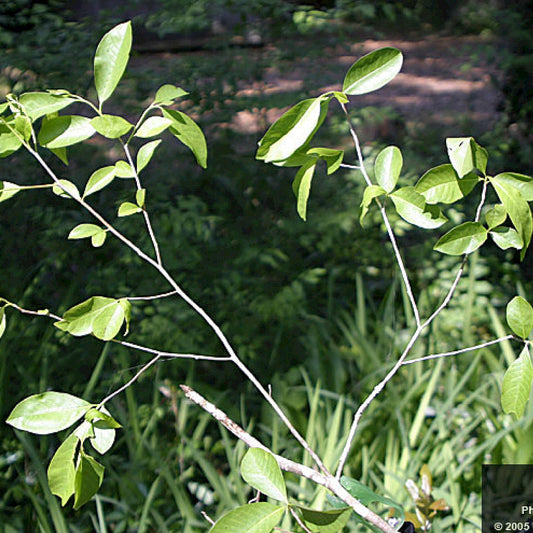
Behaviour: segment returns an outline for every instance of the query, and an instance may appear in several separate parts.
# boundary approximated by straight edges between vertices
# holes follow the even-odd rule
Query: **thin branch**
[[[62,320],[62,318],[50,312],[48,309],[35,311],[23,308],[17,304],[9,301],[3,298],[0,298],[0,302],[4,302],[7,307],[12,307],[20,312],[20,313],[34,316],[38,316],[42,317],[43,316],[52,318],[55,320]]]
[[[177,294],[175,290],[164,293],[159,294],[157,295],[147,296],[125,297],[130,301],[149,301],[158,299],[162,299]]]
[[[507,340],[511,340],[515,338],[514,335],[511,334],[506,336],[495,339],[470,347],[452,351],[433,354],[414,359],[408,360],[403,362],[403,366],[407,365],[420,362],[458,355],[472,351],[478,350],[493,345],[498,344]]]
[[[273,455],[281,469],[305,478],[327,488],[353,509],[357,514],[386,533],[393,533],[397,532],[388,523],[365,506],[355,498],[330,474],[324,474],[306,466],[275,454],[271,450],[229,418],[224,412],[208,401],[195,391],[186,385],[180,385],[187,398],[197,404],[219,422],[235,436],[250,447],[260,448]]]
[[[304,523],[297,513],[296,512],[292,507],[289,507],[289,510],[292,516],[293,516],[297,523],[304,532],[309,533],[313,533]]]

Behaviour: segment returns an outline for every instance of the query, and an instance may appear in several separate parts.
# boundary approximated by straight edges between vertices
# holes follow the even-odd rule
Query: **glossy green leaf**
[[[344,151],[335,149],[314,147],[308,150],[306,155],[315,155],[321,160],[325,162],[327,167],[327,174],[330,175],[337,171],[341,164],[343,160],[344,155]]]
[[[91,408],[85,415],[85,420],[76,430],[76,435],[83,441],[87,438],[94,449],[103,455],[111,448],[115,440],[116,434],[116,429],[122,426],[112,418],[109,412],[104,406],[99,409]]]
[[[89,195],[94,193],[102,189],[111,183],[114,179],[116,175],[116,166],[106,166],[95,171],[90,177],[86,185],[83,195],[84,198]]]
[[[297,211],[301,218],[305,221],[307,212],[307,205],[309,197],[311,184],[316,166],[316,159],[311,159],[299,169],[293,182],[293,191],[297,199]]]
[[[101,228],[100,232],[97,233],[92,236],[91,237],[91,243],[93,247],[98,248],[96,247],[101,247],[104,243],[107,237],[107,231]]]
[[[96,131],[91,124],[91,119],[81,116],[60,116],[44,120],[38,135],[38,141],[44,147],[52,149],[71,146],[91,137]]]
[[[13,183],[5,181],[0,181],[0,202],[6,201],[11,198],[21,190],[19,186]]]
[[[139,148],[137,155],[136,168],[138,174],[146,167],[150,161],[156,149],[161,142],[160,138],[159,140],[150,141]]]
[[[401,52],[395,48],[390,47],[386,47],[374,51],[362,57],[353,64],[346,75],[343,85],[343,92],[349,95],[359,95],[368,93],[379,89],[394,79],[401,69],[403,61],[403,56]]]
[[[493,177],[490,181],[496,192],[501,202],[505,208],[513,225],[519,234],[523,244],[523,248],[521,252],[521,259],[523,259],[530,242],[533,231],[533,220],[529,205],[516,188],[510,185],[504,180],[498,177]]]
[[[349,507],[324,511],[320,511],[297,505],[292,505],[292,507],[300,512],[302,518],[306,525],[311,531],[319,533],[335,533],[341,531],[346,525],[353,514],[353,510]]]
[[[308,99],[298,103],[279,118],[268,130],[260,142],[256,158],[267,163],[280,163],[286,160],[309,141],[325,119],[328,106],[331,96],[323,95],[316,98]]]
[[[76,467],[75,480],[75,492],[74,509],[77,510],[90,500],[97,492],[101,485],[103,479],[104,467],[93,458],[87,454],[81,449],[78,463]]]
[[[505,183],[513,187],[519,191],[523,199],[529,202],[533,201],[533,178],[529,176],[521,174],[510,172],[499,173],[495,178],[496,180],[502,183]]]
[[[130,202],[124,202],[119,206],[118,213],[118,217],[123,217],[130,216],[137,213],[141,212],[143,210],[138,205]]]
[[[433,168],[427,171],[420,179],[415,186],[415,190],[424,196],[426,202],[430,204],[435,204],[440,203],[447,204],[451,204],[468,195],[479,181],[479,177],[473,173],[469,173],[460,179],[451,164],[445,164]]]
[[[398,181],[401,171],[403,163],[403,159],[400,149],[395,146],[388,146],[380,152],[376,158],[374,165],[374,170],[376,179],[379,185],[388,193],[393,191]]]
[[[129,59],[132,41],[132,35],[131,22],[129,21],[116,26],[103,36],[96,50],[94,61],[94,75],[95,85],[99,100],[100,105],[111,96],[123,75]]]
[[[75,101],[75,99],[67,96],[63,96],[46,92],[29,92],[23,94],[18,98],[25,111],[32,121],[34,121],[43,116],[60,111]]]
[[[140,126],[135,133],[135,137],[142,138],[149,138],[158,135],[167,129],[168,129],[172,122],[169,118],[158,116],[153,116],[147,118]]]
[[[23,400],[17,404],[10,414],[6,422],[15,428],[37,434],[48,434],[60,431],[69,427],[82,417],[92,405],[84,400],[80,398],[64,393],[50,391],[44,393],[31,396]]]
[[[370,185],[365,188],[362,201],[360,205],[361,208],[360,221],[361,226],[366,215],[371,204],[374,199],[386,194],[386,191],[381,186],[375,185]]]
[[[71,230],[67,238],[72,240],[76,239],[80,239],[89,238],[101,232],[102,228],[94,224],[84,223],[78,225]]]
[[[499,226],[505,222],[507,218],[507,212],[505,208],[502,204],[497,204],[492,207],[486,212],[485,216],[485,220],[489,229],[489,230],[495,228]]]
[[[65,147],[61,147],[63,148],[54,148],[50,149],[51,153],[52,153],[57,157],[66,165],[68,165],[68,160],[67,151]]]
[[[75,491],[75,477],[76,473],[75,466],[75,459],[78,446],[81,443],[77,436],[73,433],[60,445],[49,464],[47,471],[48,484],[52,493],[61,499],[61,505],[64,506]]]
[[[259,448],[250,448],[246,453],[241,463],[241,474],[246,483],[267,496],[282,502],[287,503],[287,495],[285,482],[279,466],[275,458],[268,452]]]
[[[512,248],[519,250],[523,249],[523,244],[521,239],[519,235],[515,229],[507,227],[498,227],[494,228],[490,231],[490,235],[494,242],[500,249],[505,250]]]
[[[119,303],[117,300],[113,304],[105,307],[100,312],[96,314],[92,322],[92,331],[96,337],[102,340],[111,340],[118,334],[125,320],[124,311],[123,307]]]
[[[250,504],[244,505],[230,511],[220,518],[212,527],[209,531],[211,533],[271,533],[273,529],[279,522],[284,512],[284,508],[268,502],[257,502]]]
[[[444,224],[447,220],[442,214],[439,208],[432,205],[426,204],[425,198],[412,187],[404,187],[394,192],[390,195],[398,214],[406,221],[416,226],[428,229],[432,229],[437,228]]]
[[[487,151],[482,147],[471,137],[462,137],[458,138],[446,138],[446,144],[450,161],[460,178],[477,169],[485,176],[488,157]]]
[[[133,128],[133,125],[125,119],[119,116],[105,114],[91,119],[91,126],[101,135],[107,138],[112,139],[118,138],[124,135]]]
[[[144,208],[145,204],[146,193],[146,189],[140,189],[136,191],[136,202],[139,207]]]
[[[7,321],[4,307],[3,307],[1,308],[0,309],[0,338],[2,337],[6,329]]]
[[[18,150],[22,146],[22,142],[15,134],[8,132],[4,132],[0,129],[0,157],[3,158],[7,157]]]
[[[192,151],[199,165],[203,168],[207,168],[207,145],[205,137],[200,127],[188,116],[180,111],[163,109],[162,111],[164,116],[172,120],[172,124],[169,131],[186,146]]]
[[[518,419],[523,415],[530,394],[533,377],[533,368],[527,344],[523,349],[520,355],[508,368],[503,378],[501,400],[503,411],[508,414],[515,414]]]
[[[130,178],[135,177],[135,173],[133,169],[130,164],[125,161],[120,160],[115,163],[115,176],[121,178]]]
[[[31,120],[25,116],[20,115],[15,117],[14,125],[15,129],[20,136],[26,141],[30,139],[32,132],[32,127]]]
[[[484,226],[477,222],[466,222],[454,228],[441,237],[435,245],[433,250],[449,255],[461,255],[471,253],[480,247],[488,239],[488,232]]]
[[[170,84],[166,84],[159,88],[155,96],[153,104],[166,105],[170,105],[176,99],[189,94],[181,88],[174,86]]]
[[[65,179],[61,179],[53,185],[52,190],[53,193],[63,198],[70,198],[79,199],[80,195],[78,190],[75,184]]]
[[[514,333],[525,340],[530,334],[533,327],[533,308],[525,299],[519,296],[516,296],[510,301],[506,307],[506,319],[509,326]]]

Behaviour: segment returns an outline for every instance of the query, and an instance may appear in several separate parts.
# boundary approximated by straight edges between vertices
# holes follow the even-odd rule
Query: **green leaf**
[[[170,105],[176,99],[189,94],[181,88],[168,84],[166,84],[159,88],[156,93],[153,105]]]
[[[10,414],[6,422],[17,429],[37,434],[48,434],[60,431],[69,427],[83,416],[92,405],[84,400],[80,398],[64,393],[50,391],[28,397],[17,404]]]
[[[146,119],[140,126],[135,133],[134,137],[143,138],[147,138],[152,137],[158,135],[164,131],[174,122],[168,118],[159,116],[153,116]]]
[[[507,212],[502,204],[497,204],[488,210],[485,215],[485,220],[489,229],[489,230],[497,227],[504,223],[507,218]]]
[[[125,320],[124,309],[119,302],[115,300],[113,304],[105,307],[98,313],[94,317],[92,324],[92,331],[96,337],[102,340],[111,340],[118,334]]]
[[[72,240],[79,239],[89,238],[101,232],[103,230],[99,226],[92,224],[84,223],[78,225],[71,230],[67,238]]]
[[[275,458],[268,452],[259,448],[250,448],[246,453],[241,463],[241,475],[246,482],[254,488],[269,497],[282,502],[287,503],[287,495],[285,482],[279,466]]]
[[[199,126],[189,117],[186,114],[176,110],[171,110],[163,109],[162,111],[164,116],[172,120],[172,124],[170,127],[170,132],[192,151],[199,165],[203,168],[207,168],[207,145],[205,137]]]
[[[115,176],[121,178],[130,178],[135,177],[135,173],[133,169],[130,164],[125,161],[120,160],[115,163]]]
[[[327,168],[327,174],[330,175],[337,171],[341,164],[343,160],[344,155],[344,151],[335,149],[314,147],[308,150],[306,155],[316,155],[319,159],[325,161]]]
[[[423,195],[427,203],[432,204],[442,203],[447,204],[451,204],[468,195],[479,181],[479,177],[473,173],[469,173],[460,179],[451,164],[445,164],[433,168],[427,171],[420,179],[415,186],[415,190],[419,193]]]
[[[488,157],[487,151],[482,147],[471,137],[461,137],[459,138],[446,138],[446,144],[450,161],[460,178],[476,169],[485,176]]]
[[[53,185],[52,190],[53,193],[63,198],[68,198],[79,199],[80,195],[78,190],[75,184],[65,179],[61,179]]]
[[[454,228],[441,237],[435,245],[433,250],[449,255],[461,255],[471,253],[477,249],[487,240],[488,232],[479,222],[466,222]]]
[[[404,187],[390,194],[392,200],[399,215],[405,220],[413,225],[427,229],[432,229],[437,228],[444,224],[447,220],[436,206],[426,204],[425,198],[412,187]]]
[[[525,175],[516,173],[509,172],[505,172],[499,174],[495,177],[499,182],[508,184],[513,187],[519,191],[523,199],[529,202],[533,200],[533,178]]]
[[[361,226],[365,217],[371,204],[374,199],[386,194],[386,191],[381,186],[375,185],[370,185],[365,188],[362,201],[360,205],[361,208],[360,221]]]
[[[90,177],[86,185],[83,195],[84,198],[89,195],[94,193],[102,189],[111,183],[114,179],[116,175],[116,166],[106,166],[95,171]]]
[[[311,159],[299,169],[293,182],[293,191],[297,199],[297,212],[304,221],[306,220],[307,204],[309,197],[311,184],[316,166],[316,159]]]
[[[5,307],[1,307],[3,308],[0,308],[0,338],[2,337],[5,332],[7,323],[5,311]]]
[[[519,296],[516,296],[510,301],[506,307],[506,319],[509,326],[513,332],[521,338],[526,339],[530,334],[533,327],[533,309],[529,303],[523,298]]]
[[[530,394],[533,375],[533,369],[527,344],[523,349],[519,357],[510,365],[503,378],[501,400],[503,411],[508,414],[514,413],[518,419],[523,415]]]
[[[32,121],[34,121],[43,116],[60,111],[75,101],[75,99],[67,96],[63,96],[46,92],[31,92],[22,94],[19,98],[19,102],[23,106],[25,111]]]
[[[400,149],[395,146],[388,146],[380,152],[376,158],[374,165],[374,168],[376,179],[379,185],[388,193],[392,192],[396,185],[400,175],[403,163],[403,159]]]
[[[521,259],[523,259],[530,242],[533,230],[533,221],[529,205],[516,188],[510,185],[504,180],[497,176],[489,179],[496,192],[501,202],[505,208],[513,225],[519,234],[523,244],[523,248],[521,252]]]
[[[519,250],[523,249],[523,244],[521,239],[519,235],[515,229],[507,227],[498,227],[494,228],[490,231],[490,235],[494,242],[500,249],[505,250],[512,248]]]
[[[5,181],[1,181],[0,184],[0,202],[6,201],[11,198],[21,190],[19,186],[13,183]]]
[[[93,247],[98,248],[96,247],[101,247],[104,243],[106,239],[107,235],[107,231],[103,229],[101,229],[99,233],[94,234],[91,238],[91,243]]]
[[[395,48],[390,47],[386,47],[374,51],[362,57],[353,64],[347,73],[343,85],[343,92],[349,95],[362,95],[379,89],[394,79],[401,69],[403,61],[403,57],[401,52]]]
[[[7,157],[18,150],[22,145],[22,141],[14,134],[10,132],[3,132],[0,129],[0,157],[4,158]]]
[[[162,141],[159,139],[147,143],[140,147],[137,156],[136,168],[138,174],[147,166],[151,159],[156,149]]]
[[[110,115],[105,114],[91,119],[91,125],[98,133],[107,138],[112,139],[118,138],[125,134],[133,128],[132,124],[120,116]]]
[[[77,449],[80,442],[77,436],[73,433],[60,445],[49,464],[47,471],[48,484],[52,493],[61,499],[61,505],[64,506],[75,491],[75,477],[76,473],[75,466],[75,458]]]
[[[111,96],[123,75],[129,59],[132,41],[132,35],[131,22],[129,21],[116,26],[103,36],[97,48],[94,60],[94,76],[96,89],[99,99],[100,105]]]
[[[228,512],[218,520],[209,531],[211,533],[271,533],[272,529],[278,524],[284,512],[284,508],[268,502],[258,502],[242,506]]]
[[[299,510],[304,521],[311,531],[319,533],[335,533],[342,530],[346,525],[353,513],[353,510],[349,507],[324,511],[320,511],[297,505],[291,505],[291,507]]]
[[[38,140],[41,145],[47,148],[52,149],[65,147],[73,145],[83,141],[92,136],[96,132],[91,123],[91,119],[81,116],[59,116],[44,120],[38,135]]]
[[[81,448],[80,453],[79,461],[76,468],[75,479],[75,492],[74,509],[77,510],[90,500],[97,492],[101,485],[103,479],[104,467],[93,458],[86,454]]]
[[[146,193],[146,189],[138,189],[136,193],[136,202],[139,207],[144,208],[145,204]]]
[[[286,160],[309,141],[325,119],[331,95],[323,95],[316,98],[308,99],[298,103],[279,118],[268,130],[260,142],[256,158],[267,163],[280,163]]]
[[[119,206],[118,213],[118,217],[124,217],[132,215],[138,213],[142,211],[142,208],[140,207],[136,204],[129,202],[124,202]]]
[[[109,412],[104,406],[99,409],[94,408],[90,409],[85,415],[85,420],[76,430],[76,435],[83,441],[88,438],[93,448],[101,454],[105,454],[113,445],[116,435],[115,429],[122,427],[119,423],[110,416]]]

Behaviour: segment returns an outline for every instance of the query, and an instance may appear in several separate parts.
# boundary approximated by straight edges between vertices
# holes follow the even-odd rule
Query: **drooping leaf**
[[[102,189],[111,183],[114,179],[116,175],[116,166],[106,166],[95,171],[90,177],[86,185],[83,195],[84,198],[89,195],[94,193]]]
[[[394,79],[401,69],[403,61],[403,56],[401,52],[395,48],[390,47],[386,47],[374,51],[362,57],[352,65],[346,75],[343,85],[343,92],[349,95],[362,95],[379,89]]]
[[[506,307],[506,319],[509,326],[513,332],[521,338],[526,339],[530,334],[533,327],[533,308],[525,299],[519,296],[516,296],[510,301]]]
[[[98,233],[94,234],[91,238],[91,243],[93,247],[98,248],[96,247],[101,247],[104,243],[106,239],[107,235],[107,231],[103,229],[101,229]]]
[[[133,215],[142,211],[142,208],[138,206],[138,205],[131,202],[124,202],[119,206],[118,213],[118,217],[124,217]]]
[[[220,518],[212,527],[209,531],[211,533],[271,533],[273,528],[279,523],[284,512],[284,508],[268,502],[257,502],[250,504],[244,505],[230,511]]]
[[[69,427],[82,417],[92,405],[84,400],[69,394],[50,391],[44,393],[33,395],[23,400],[17,404],[10,414],[6,422],[16,428],[25,431],[37,434],[48,434],[60,431]]]
[[[363,198],[360,205],[361,208],[360,221],[361,226],[371,204],[374,199],[386,194],[386,191],[381,186],[375,185],[371,185],[366,187],[364,191]]]
[[[0,127],[0,157],[3,158],[7,157],[18,150],[22,145],[22,141],[15,134],[8,131],[3,131],[3,128]]]
[[[170,105],[176,99],[189,94],[181,88],[174,86],[170,84],[166,84],[159,88],[155,96],[153,104],[164,105]]]
[[[142,138],[149,138],[158,135],[164,131],[169,128],[173,121],[168,118],[159,116],[151,116],[146,119],[140,126],[135,133],[135,137]]]
[[[71,230],[67,238],[72,240],[79,239],[89,238],[97,234],[102,231],[102,228],[94,224],[84,223],[78,225]]]
[[[22,94],[18,99],[25,111],[32,121],[34,121],[43,116],[60,111],[75,101],[75,99],[65,95],[52,94],[49,92],[30,92]]]
[[[499,182],[508,184],[513,187],[519,191],[523,199],[529,202],[533,200],[533,178],[529,176],[517,173],[509,172],[505,172],[499,174],[495,177]]]
[[[449,255],[461,255],[471,253],[480,247],[488,239],[488,232],[484,226],[477,222],[466,222],[454,228],[441,237],[434,246],[434,250]]]
[[[505,250],[512,248],[519,250],[521,250],[523,246],[522,240],[516,230],[512,228],[506,227],[496,227],[489,231],[490,235],[494,242],[500,249]]]
[[[497,204],[488,210],[485,215],[485,220],[489,229],[490,230],[497,227],[504,223],[507,218],[507,212],[502,204]]]
[[[88,438],[93,448],[101,454],[105,454],[112,446],[114,442],[116,434],[116,429],[122,426],[113,419],[105,407],[101,407],[100,409],[92,408],[85,415],[85,420],[76,430],[76,435],[83,441]]]
[[[78,190],[75,184],[65,179],[61,179],[53,185],[52,190],[53,193],[63,198],[70,198],[79,199],[80,195]]]
[[[91,123],[91,119],[86,117],[74,115],[75,116],[59,116],[43,120],[43,123],[39,132],[38,137],[39,144],[47,148],[52,149],[67,147],[78,143],[91,137],[96,131]]]
[[[13,183],[5,181],[0,181],[0,202],[6,201],[11,198],[21,190],[19,186]]]
[[[75,480],[75,492],[74,509],[77,510],[90,500],[97,492],[101,485],[103,479],[104,467],[93,458],[87,454],[81,449],[78,463],[76,467]]]
[[[523,247],[521,253],[521,259],[523,259],[530,242],[533,231],[533,220],[529,204],[524,199],[521,194],[517,189],[498,177],[493,177],[490,181],[496,192],[501,202],[505,208],[513,225],[522,239]]]
[[[98,46],[95,54],[94,63],[94,75],[95,85],[99,100],[100,105],[111,96],[123,75],[129,59],[132,41],[132,35],[131,22],[128,21],[115,27],[105,34]]]
[[[138,174],[147,166],[151,159],[156,149],[161,142],[160,138],[159,140],[150,141],[139,148],[137,155],[136,168]]]
[[[325,162],[327,167],[327,174],[330,175],[337,171],[341,164],[343,160],[344,155],[344,151],[335,149],[314,147],[308,150],[306,155],[315,155],[321,160]]]
[[[376,179],[379,185],[388,193],[392,192],[396,185],[400,175],[403,163],[403,159],[400,149],[395,146],[388,146],[380,152],[376,158],[374,165],[374,170]]]
[[[320,511],[297,505],[292,505],[292,507],[300,511],[302,519],[311,531],[319,533],[335,533],[341,531],[346,525],[350,519],[354,511],[349,507],[324,511]]]
[[[192,151],[199,165],[203,168],[207,168],[207,145],[205,137],[201,129],[194,120],[184,113],[176,110],[164,109],[162,111],[164,116],[172,120],[170,128],[170,132],[186,146]]]
[[[485,176],[488,157],[487,151],[476,142],[473,137],[462,137],[458,138],[446,138],[446,144],[450,161],[460,178],[477,169]]]
[[[112,139],[118,138],[125,134],[133,128],[133,125],[125,119],[119,116],[105,114],[91,119],[91,126],[101,135],[107,138]]]
[[[423,195],[427,203],[432,204],[442,203],[445,204],[451,204],[462,198],[470,193],[480,179],[476,174],[470,173],[460,179],[451,164],[445,164],[433,168],[427,171],[420,179],[415,186],[415,190],[419,193]]]
[[[310,159],[307,163],[302,166],[297,173],[293,182],[293,191],[297,199],[297,211],[301,218],[305,221],[307,212],[307,205],[309,197],[311,184],[316,166],[316,159]]]
[[[279,118],[268,130],[261,140],[257,151],[256,158],[267,163],[281,163],[285,161],[308,142],[325,119],[329,102],[331,99],[331,95],[323,95],[316,98],[308,99],[298,103]]]
[[[398,213],[404,220],[416,226],[428,229],[432,229],[437,228],[444,224],[447,220],[438,207],[432,205],[426,204],[425,198],[421,194],[416,191],[414,187],[409,186],[397,190],[390,195]]]
[[[105,306],[94,318],[92,322],[92,331],[96,337],[102,340],[109,340],[115,337],[119,332],[124,322],[125,317],[123,308],[116,300],[113,305]]]
[[[279,466],[274,457],[269,453],[259,448],[250,448],[246,453],[241,463],[241,474],[244,480],[251,486],[267,496],[282,502],[287,503],[287,495],[285,482]]]
[[[533,377],[533,368],[527,344],[523,349],[520,355],[508,368],[503,378],[501,400],[503,411],[508,414],[515,414],[518,419],[523,415],[530,394]]]
[[[61,499],[61,505],[64,506],[75,491],[75,462],[76,452],[80,441],[74,432],[60,445],[49,464],[47,471],[48,484],[52,493]]]

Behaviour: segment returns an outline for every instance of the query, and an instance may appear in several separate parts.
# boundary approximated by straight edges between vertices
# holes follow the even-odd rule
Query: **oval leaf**
[[[155,95],[154,104],[165,105],[169,105],[176,99],[189,94],[181,88],[168,84],[166,84],[159,88]]]
[[[505,172],[497,175],[495,177],[498,181],[506,183],[517,189],[520,193],[523,198],[528,202],[533,201],[533,179],[529,176],[521,174],[509,172]]]
[[[73,228],[69,234],[67,238],[73,240],[76,239],[80,239],[89,238],[101,232],[103,229],[96,225],[84,223],[85,224],[80,224]]]
[[[151,159],[156,149],[161,142],[161,140],[155,140],[145,144],[139,148],[137,155],[137,161],[136,163],[137,173],[139,173],[147,166]]]
[[[49,464],[47,471],[48,484],[52,493],[60,498],[62,506],[66,504],[68,500],[75,492],[75,459],[77,447],[80,442],[76,434],[73,433],[60,445]]]
[[[295,177],[293,184],[293,191],[297,199],[297,211],[301,218],[305,221],[306,219],[307,205],[310,192],[311,183],[316,166],[316,159],[313,158],[299,169]]]
[[[78,420],[91,408],[91,404],[80,398],[64,393],[50,391],[44,393],[31,396],[20,402],[13,410],[6,421],[15,428],[37,434],[48,434],[60,431],[69,427]]]
[[[530,394],[533,375],[533,368],[527,346],[525,346],[520,355],[510,366],[506,372],[503,379],[502,386],[501,402],[504,412],[508,414],[514,413],[519,419],[523,414]]]
[[[521,239],[518,233],[513,228],[505,227],[499,227],[491,230],[490,234],[494,242],[500,249],[505,250],[512,248],[519,250],[523,249],[523,244]]]
[[[158,116],[153,116],[146,119],[140,126],[135,133],[135,137],[143,138],[147,138],[152,137],[158,135],[164,131],[172,124],[172,120],[164,117]]]
[[[129,21],[116,26],[103,36],[97,48],[94,60],[94,76],[96,89],[100,103],[100,105],[111,96],[122,76],[124,72],[129,59],[132,41],[132,35],[131,22]]]
[[[119,116],[109,115],[103,115],[96,117],[91,120],[91,124],[98,133],[107,138],[113,139],[118,138],[125,134],[133,128],[133,125],[123,118]]]
[[[244,480],[251,486],[267,496],[282,502],[287,503],[287,496],[285,482],[278,463],[272,455],[266,451],[259,448],[251,448],[246,453],[241,463],[241,474]]]
[[[502,204],[497,204],[488,210],[485,215],[485,220],[489,229],[495,228],[495,227],[499,226],[504,223],[507,218],[507,212]]]
[[[471,137],[461,137],[459,138],[446,138],[446,144],[450,161],[460,178],[476,169],[485,175],[488,157],[487,151],[482,147]]]
[[[75,480],[75,492],[74,509],[77,510],[90,500],[96,494],[102,483],[104,471],[104,467],[93,458],[87,454],[81,449],[80,457],[76,467]]]
[[[506,307],[506,319],[509,326],[513,332],[521,338],[526,339],[530,334],[533,327],[533,308],[525,299],[519,296],[516,296],[510,301]]]
[[[417,192],[413,187],[404,187],[389,195],[392,200],[399,215],[405,220],[413,225],[427,229],[432,229],[437,228],[444,224],[447,220],[436,206],[427,205],[423,196]]]
[[[21,95],[19,101],[30,118],[34,121],[41,117],[58,111],[66,107],[75,101],[75,99],[60,95],[55,94],[51,94],[47,92],[29,92]]]
[[[390,47],[386,47],[374,51],[362,57],[353,64],[346,75],[343,85],[343,92],[349,95],[359,95],[368,93],[376,90],[382,87],[394,79],[401,69],[403,61],[403,55],[398,49]]]
[[[53,193],[63,198],[70,198],[79,199],[80,195],[78,190],[75,184],[65,179],[61,179],[53,185],[52,190]]]
[[[340,531],[344,528],[354,512],[350,507],[324,511],[320,511],[308,508],[298,505],[294,505],[293,507],[299,510],[302,518],[311,531],[319,533],[336,533]]]
[[[116,170],[115,166],[106,166],[95,171],[90,177],[86,185],[85,190],[83,196],[85,197],[98,191],[102,189],[111,183],[114,179],[116,175]]]
[[[392,192],[396,185],[400,175],[403,163],[403,159],[400,149],[395,146],[389,146],[382,150],[378,155],[375,161],[374,166],[376,179],[379,185],[388,193]]]
[[[0,184],[0,202],[2,202],[9,199],[19,192],[21,189],[19,186],[13,183],[5,181],[1,181]]]
[[[271,533],[272,529],[278,524],[284,512],[284,508],[268,502],[258,502],[239,507],[229,512],[220,518],[209,531],[212,533]]]
[[[38,136],[39,143],[46,148],[53,149],[70,146],[78,143],[92,136],[96,132],[91,123],[91,119],[81,116],[59,116],[53,118],[44,120]]]
[[[487,240],[488,232],[479,222],[466,222],[454,228],[447,233],[435,244],[434,249],[435,250],[448,255],[461,255],[471,253],[477,249]]]
[[[129,202],[124,202],[119,206],[118,213],[118,217],[124,217],[132,215],[138,213],[142,211],[142,208],[140,207],[136,204]]]

